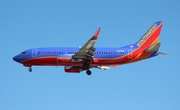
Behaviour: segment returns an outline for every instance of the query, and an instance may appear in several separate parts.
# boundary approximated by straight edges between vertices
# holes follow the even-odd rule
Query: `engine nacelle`
[[[81,73],[79,72],[83,71],[83,69],[75,66],[65,66],[64,69],[65,72],[70,73]]]

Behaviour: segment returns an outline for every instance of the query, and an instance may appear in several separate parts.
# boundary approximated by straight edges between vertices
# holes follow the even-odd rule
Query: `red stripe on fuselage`
[[[149,57],[152,53],[153,52],[144,52],[140,53],[137,57],[133,59],[126,63],[130,63],[138,61],[143,60]]]
[[[24,65],[40,65],[38,66],[43,65],[49,65],[49,66],[53,65],[57,65],[57,61],[56,58],[58,57],[54,56],[49,56],[51,57],[45,57],[33,58],[26,60],[22,62],[20,62]]]

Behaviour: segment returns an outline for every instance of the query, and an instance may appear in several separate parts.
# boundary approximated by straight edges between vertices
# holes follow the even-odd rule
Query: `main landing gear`
[[[86,74],[89,75],[93,74],[92,73],[89,69],[89,65],[85,63],[84,62],[83,69],[84,70],[86,70]]]
[[[32,67],[29,67],[28,71],[31,72],[32,72]]]

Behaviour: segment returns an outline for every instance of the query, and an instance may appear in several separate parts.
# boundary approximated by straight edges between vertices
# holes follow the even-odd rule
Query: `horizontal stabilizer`
[[[161,44],[162,43],[158,42],[154,44],[145,50],[144,52],[157,52],[158,51]]]

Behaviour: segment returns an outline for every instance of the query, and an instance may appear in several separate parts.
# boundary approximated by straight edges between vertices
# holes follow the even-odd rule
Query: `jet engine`
[[[64,69],[65,72],[70,73],[81,73],[79,72],[83,71],[83,69],[75,66],[65,66]]]

